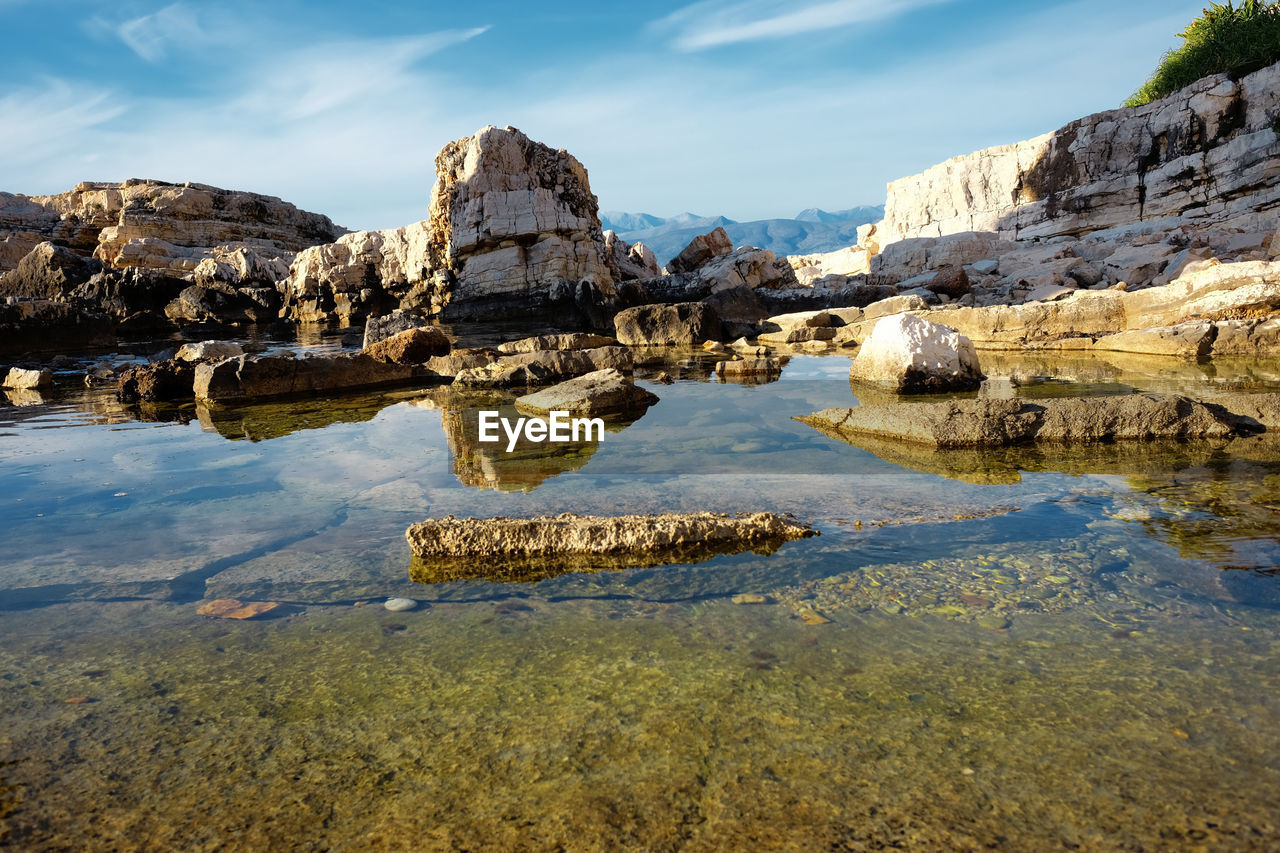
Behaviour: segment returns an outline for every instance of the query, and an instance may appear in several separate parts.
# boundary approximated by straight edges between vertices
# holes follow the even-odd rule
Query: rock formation
[[[1171,96],[1140,107],[1116,109],[1079,119],[1052,133],[1019,143],[987,149],[942,163],[919,175],[890,183],[884,219],[877,229],[880,244],[969,232],[994,232],[1002,238],[1019,240],[1071,236],[1173,217],[1184,223],[1248,231],[1273,229],[1280,200],[1280,173],[1273,167],[1280,152],[1276,123],[1280,110],[1280,66],[1269,67],[1234,81],[1226,75],[1210,76]]]
[[[429,256],[435,269],[447,269],[455,278],[445,316],[484,316],[492,306],[519,311],[540,311],[571,298],[581,289],[598,297],[613,295],[613,280],[606,261],[605,241],[598,214],[598,201],[591,192],[586,169],[570,154],[533,141],[516,129],[490,127],[445,146],[436,158],[437,181],[431,195]]]
[[[646,305],[628,309],[618,313],[614,318],[617,339],[622,343],[631,346],[698,345],[708,340],[720,340],[723,336],[720,320],[714,309],[700,301],[665,305]]]
[[[523,413],[542,415],[555,411],[562,411],[574,416],[592,417],[601,416],[614,416],[641,413],[659,400],[655,395],[637,386],[616,369],[607,369],[586,374],[519,398],[515,402],[516,408]]]
[[[405,535],[415,556],[423,561],[412,568],[410,576],[425,583],[468,576],[496,576],[502,574],[504,565],[516,580],[529,573],[545,576],[594,568],[617,568],[699,561],[719,553],[737,553],[750,550],[772,551],[785,542],[815,535],[813,528],[786,516],[767,513],[731,515],[704,512],[679,514],[604,517],[567,514],[524,519],[503,518],[481,519],[433,518],[409,527]]]
[[[266,257],[289,258],[305,247],[336,239],[344,231],[325,216],[303,211],[274,197],[246,192],[230,191],[197,183],[171,184],[158,181],[133,179],[120,183],[82,183],[69,192],[47,196],[0,195],[0,271],[12,269],[35,246],[46,240],[119,269],[137,266],[190,274],[218,246],[251,249]]]
[[[877,384],[897,393],[975,390],[983,378],[973,344],[954,329],[933,323],[911,314],[900,314],[878,320],[869,338],[863,342],[851,366],[850,375],[852,380]]]
[[[879,436],[941,448],[998,447],[1031,442],[1091,443],[1124,440],[1223,438],[1236,432],[1239,419],[1224,410],[1179,396],[1137,394],[1121,396],[1006,400],[974,399],[926,403],[877,404],[848,409],[830,409],[799,419],[836,437]]]
[[[599,324],[614,293],[615,265],[618,276],[645,274],[656,261],[622,242],[607,245],[585,167],[570,154],[533,141],[516,129],[491,127],[446,145],[436,157],[437,180],[431,194],[428,220],[386,231],[356,232],[298,254],[283,285],[285,316],[303,322],[353,323],[397,307],[447,319],[490,318],[575,308]]]

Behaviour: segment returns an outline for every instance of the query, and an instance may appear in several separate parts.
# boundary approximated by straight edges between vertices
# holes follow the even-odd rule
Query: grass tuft
[[[1124,105],[1139,106],[1174,93],[1205,77],[1221,73],[1241,75],[1280,61],[1280,2],[1261,0],[1245,0],[1238,8],[1231,3],[1213,3],[1178,36],[1184,40],[1181,46],[1165,54],[1159,67],[1152,76]]]

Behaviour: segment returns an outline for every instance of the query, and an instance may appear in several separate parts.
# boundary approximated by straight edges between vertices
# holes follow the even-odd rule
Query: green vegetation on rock
[[[1243,74],[1280,61],[1280,4],[1258,0],[1245,0],[1239,8],[1231,2],[1212,4],[1179,35],[1185,43],[1168,52],[1153,75],[1124,105],[1139,106],[1167,96],[1205,77],[1220,73]]]

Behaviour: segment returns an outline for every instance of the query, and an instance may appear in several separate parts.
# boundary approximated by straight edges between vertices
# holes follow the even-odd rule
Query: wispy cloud
[[[205,39],[205,34],[194,11],[183,3],[174,3],[155,12],[125,21],[116,28],[116,33],[123,42],[140,57],[148,62],[155,63],[163,61],[173,44],[200,45]]]
[[[944,3],[951,0],[831,0],[799,6],[778,0],[703,0],[678,10],[655,23],[656,29],[673,33],[672,46],[681,51],[696,51],[738,43],[785,37],[896,17],[922,7]]]

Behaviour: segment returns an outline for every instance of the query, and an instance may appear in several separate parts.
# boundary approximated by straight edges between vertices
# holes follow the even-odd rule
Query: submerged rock
[[[1051,398],[1031,400],[968,399],[939,402],[867,405],[851,409],[831,409],[798,419],[834,437],[870,435],[920,443],[939,448],[998,447],[1030,442],[1088,443],[1127,440],[1222,438],[1235,433],[1238,419],[1222,409],[1179,396],[1150,394],[1105,397]]]
[[[851,366],[850,379],[883,385],[898,393],[912,393],[976,389],[983,378],[975,350],[969,339],[950,328],[932,323],[914,315],[901,314],[880,319],[869,337],[863,343]]]
[[[649,566],[683,562],[697,562],[719,554],[730,554],[751,550],[771,552],[788,541],[818,535],[811,526],[786,516],[766,512],[734,515],[704,512],[638,516],[587,516],[570,513],[526,519],[499,518],[483,519],[434,518],[409,527],[405,535],[417,560],[411,570],[411,578],[423,583],[471,577],[519,580],[552,576],[571,571]]]
[[[576,416],[618,415],[640,413],[658,401],[657,396],[635,385],[617,370],[607,369],[589,373],[517,399],[515,405],[519,411],[535,414],[545,414],[555,411],[563,411]]]

